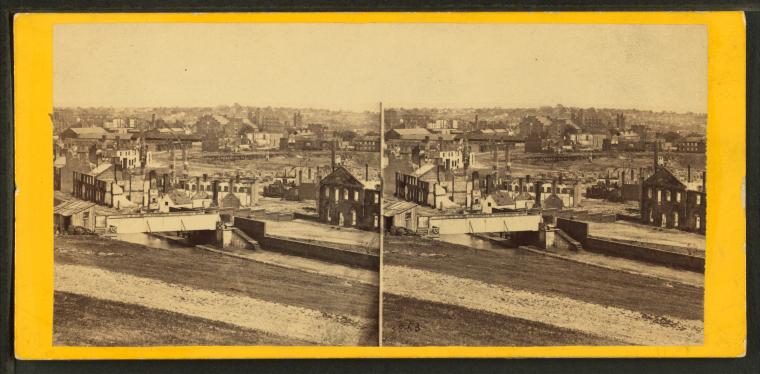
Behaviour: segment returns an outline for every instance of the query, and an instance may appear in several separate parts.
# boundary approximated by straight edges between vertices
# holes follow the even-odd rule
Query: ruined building
[[[380,181],[369,181],[365,172],[365,180],[360,180],[343,167],[337,166],[334,171],[323,178],[319,184],[319,197],[317,201],[317,209],[320,221],[329,224],[375,231],[379,229],[380,205]]]

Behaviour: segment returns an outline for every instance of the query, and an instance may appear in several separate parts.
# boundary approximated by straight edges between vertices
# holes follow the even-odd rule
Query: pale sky
[[[707,112],[707,31],[703,25],[562,25],[494,24],[80,24],[56,26],[54,36],[54,106],[116,106],[120,107],[241,105],[303,107],[356,110],[375,110],[380,100],[387,107],[530,107],[561,104],[568,106]]]

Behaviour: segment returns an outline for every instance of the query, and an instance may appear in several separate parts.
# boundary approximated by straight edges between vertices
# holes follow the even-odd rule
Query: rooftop
[[[383,216],[387,217],[391,217],[411,209],[415,208],[419,205],[413,202],[403,201],[396,201],[398,202],[393,202],[388,205],[383,207]]]
[[[79,213],[88,209],[96,205],[95,203],[76,199],[71,199],[73,200],[66,201],[54,207],[54,214],[65,216],[70,216]]]

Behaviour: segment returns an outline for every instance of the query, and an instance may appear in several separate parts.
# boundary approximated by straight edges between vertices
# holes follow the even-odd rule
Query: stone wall
[[[372,270],[379,270],[379,256],[348,251],[326,246],[289,239],[278,238],[266,236],[258,243],[265,249],[289,255],[304,257],[348,266],[362,268]]]
[[[620,257],[663,265],[671,267],[689,270],[703,273],[705,264],[704,258],[698,257],[672,252],[659,250],[647,247],[619,242],[600,238],[588,237],[584,244],[584,248],[589,251]]]
[[[586,240],[588,236],[588,224],[584,222],[577,221],[564,218],[556,218],[556,227],[562,230],[572,238],[584,245]]]
[[[240,217],[236,217],[233,225],[258,242],[263,249],[290,255],[298,256],[355,267],[377,270],[379,269],[379,256],[354,252],[349,251],[327,246],[290,239],[279,238],[266,235],[266,223],[255,219]]]
[[[238,228],[244,232],[248,235],[253,239],[259,242],[265,237],[266,229],[266,222],[260,221],[254,219],[241,217],[236,217],[234,221],[234,226]]]

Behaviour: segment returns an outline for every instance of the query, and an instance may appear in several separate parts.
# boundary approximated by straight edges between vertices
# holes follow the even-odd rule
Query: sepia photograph
[[[379,334],[380,170],[381,105],[372,90],[356,96],[354,83],[366,74],[361,61],[353,61],[341,52],[357,41],[348,28],[337,25],[255,24],[57,24],[53,34],[54,109],[51,115],[54,150],[54,285],[53,344],[61,346],[307,346],[377,346]]]
[[[56,24],[53,37],[53,111],[48,115],[53,131],[54,187],[54,285],[53,346],[458,346],[489,347],[574,346],[701,346],[704,342],[708,72],[707,28],[703,25],[446,23],[147,23]]]
[[[609,367],[609,358],[640,362],[691,361],[714,366],[701,358],[730,358],[733,366],[752,357],[751,291],[752,233],[753,159],[753,91],[752,16],[742,11],[527,11],[431,11],[352,11],[251,8],[157,11],[149,7],[142,13],[108,11],[72,12],[19,10],[8,18],[11,66],[5,70],[9,152],[9,230],[5,273],[11,358],[35,367],[62,364],[86,369],[115,360],[132,367],[179,368],[185,360],[197,369],[225,361],[292,370],[296,361],[316,371],[369,361],[382,365],[485,365],[532,360],[537,368],[558,359]]]
[[[397,27],[388,32],[388,51],[401,52],[405,63],[418,65],[414,72],[388,82],[397,86],[396,96],[387,96],[383,113],[383,229],[382,345],[396,346],[702,346],[706,223],[707,29],[701,25],[603,25],[491,24],[487,25],[438,25]]]

